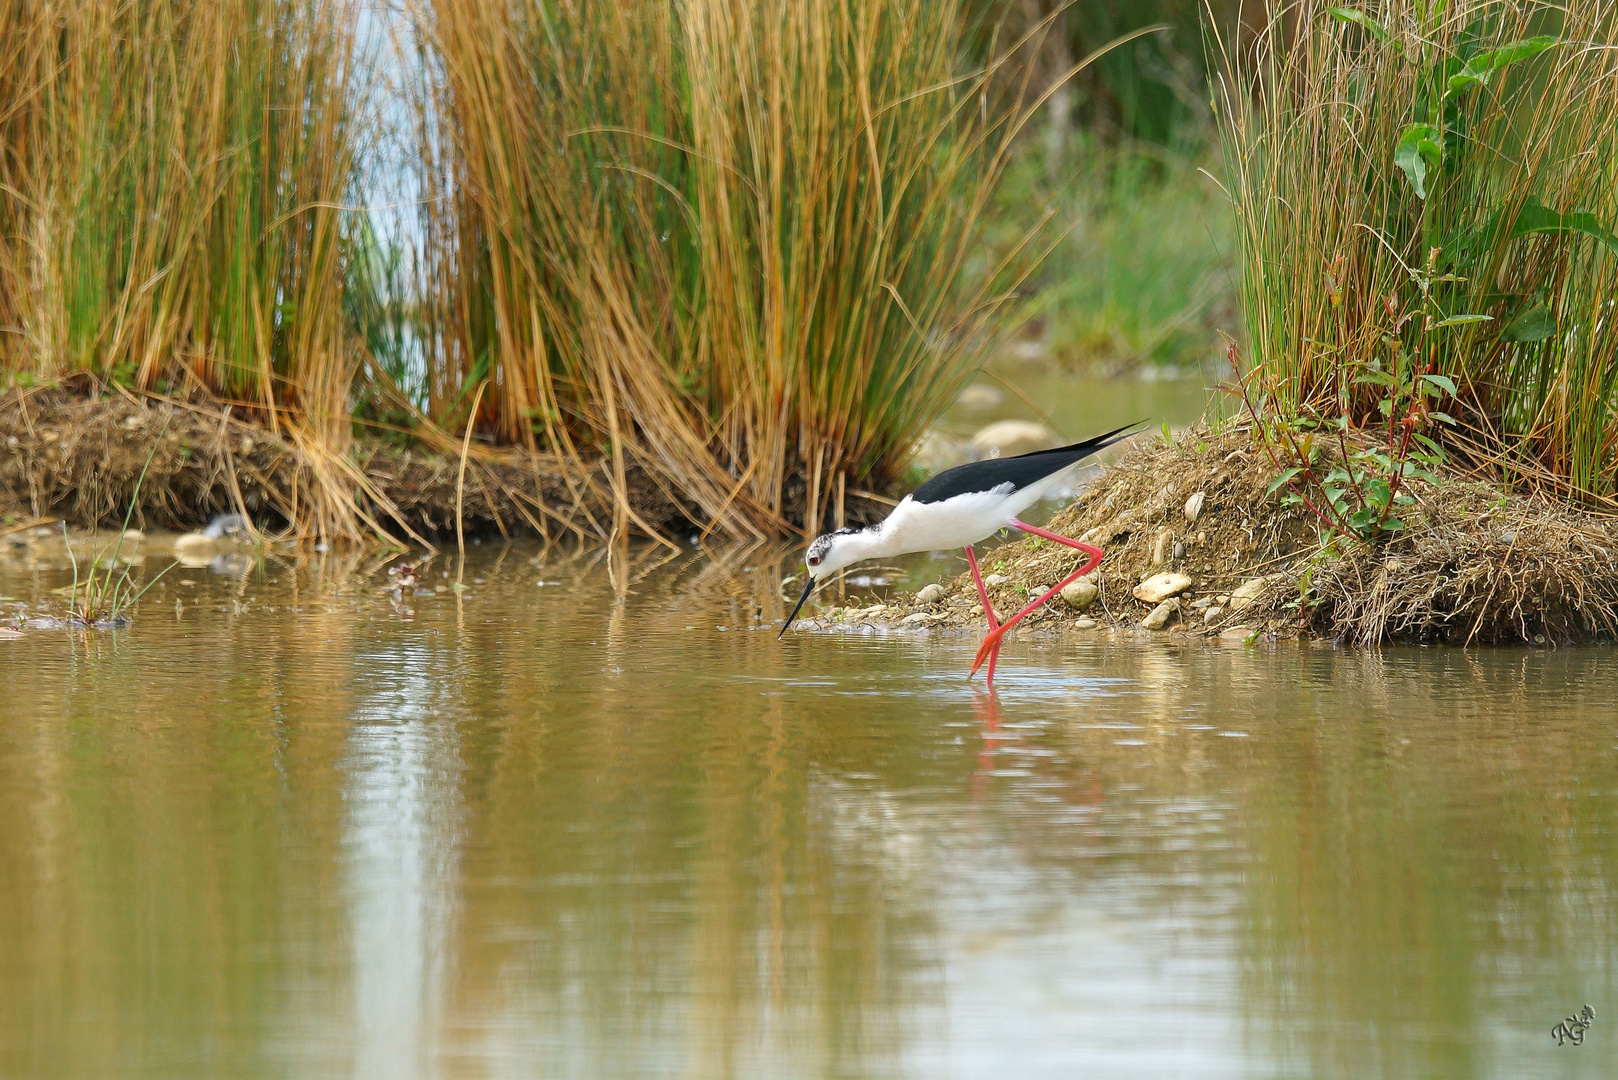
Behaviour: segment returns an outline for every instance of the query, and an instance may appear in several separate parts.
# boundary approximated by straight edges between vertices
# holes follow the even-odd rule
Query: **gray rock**
[[[1222,615],[1225,609],[1222,606],[1215,605],[1207,607],[1203,614],[1203,621],[1205,625],[1210,625]]]
[[[984,582],[987,587],[994,588],[1007,584],[1010,580],[1006,575],[998,574],[989,574],[984,577]]]
[[[1074,622],[1074,628],[1078,630],[1091,630],[1096,628],[1098,624],[1096,620],[1089,618],[1080,618]]]
[[[1157,604],[1183,593],[1192,586],[1192,579],[1184,574],[1173,572],[1166,572],[1146,578],[1132,590],[1132,594],[1138,599],[1146,603]]]
[[[943,601],[947,593],[941,584],[933,583],[924,587],[916,593],[915,598],[917,603],[930,605]]]
[[[1219,636],[1221,640],[1244,641],[1256,632],[1253,628],[1246,626],[1235,626],[1222,631]]]
[[[1176,563],[1184,559],[1186,552],[1185,545],[1180,542],[1176,542],[1173,547],[1172,558]]]
[[[1080,611],[1087,610],[1094,602],[1098,595],[1099,590],[1095,583],[1086,578],[1081,578],[1063,588],[1059,594],[1062,600],[1070,607]]]
[[[1189,606],[1194,610],[1204,610],[1214,604],[1214,598],[1205,596],[1192,601]]]
[[[1146,630],[1162,630],[1178,611],[1179,605],[1177,600],[1169,599],[1157,605],[1142,621],[1140,625]]]
[[[905,617],[900,623],[901,626],[927,626],[945,617],[942,613],[917,612]]]

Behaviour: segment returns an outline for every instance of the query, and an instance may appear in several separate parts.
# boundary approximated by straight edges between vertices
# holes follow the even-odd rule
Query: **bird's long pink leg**
[[[980,573],[972,545],[967,545],[965,550],[977,589],[985,610],[990,634],[998,628],[997,618],[984,582]],[[988,659],[987,684],[992,687],[994,671],[999,649],[999,643],[997,639]],[[973,674],[981,664],[980,659],[971,670]]]
[[[1090,558],[1078,569],[1048,590],[997,627],[993,627],[980,646],[972,668],[974,674],[984,663],[986,652],[998,650],[1000,639],[1006,631],[1069,584],[1095,569],[1100,563],[1104,553],[1102,549],[1040,528],[1023,523],[1014,519],[1011,523],[1015,528],[1085,552]]]

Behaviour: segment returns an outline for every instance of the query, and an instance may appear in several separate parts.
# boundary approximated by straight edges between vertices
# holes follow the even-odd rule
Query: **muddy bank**
[[[220,512],[244,511],[265,527],[279,528],[294,522],[303,534],[363,535],[379,529],[395,536],[452,537],[455,527],[459,465],[458,446],[440,452],[378,438],[359,438],[343,452],[334,452],[295,432],[273,432],[216,404],[144,399],[111,391],[94,397],[51,387],[0,394],[0,523],[58,519],[83,528],[121,524],[150,453],[152,462],[140,487],[134,521],[139,527],[182,529],[201,525]],[[551,457],[514,450],[495,451],[474,444],[468,458],[462,502],[466,529],[513,534],[604,535],[614,516],[608,464],[569,469]],[[626,476],[631,511],[653,529],[682,527],[690,509],[674,501],[637,469]]]
[[[1107,556],[1091,583],[1029,616],[1018,630],[1128,631],[1230,638],[1320,636],[1363,645],[1387,641],[1544,643],[1614,638],[1618,618],[1618,522],[1533,495],[1509,494],[1487,483],[1457,475],[1411,488],[1419,503],[1400,536],[1375,546],[1344,538],[1325,544],[1317,520],[1304,507],[1286,507],[1264,491],[1276,471],[1245,428],[1188,432],[1171,446],[1143,437],[1052,519],[1053,530],[1102,546]],[[823,609],[811,623],[825,629],[977,630],[985,625],[971,575],[964,574],[880,606]],[[993,550],[982,562],[997,612],[1008,615],[1078,566],[1078,553],[1042,540],[1026,538]]]

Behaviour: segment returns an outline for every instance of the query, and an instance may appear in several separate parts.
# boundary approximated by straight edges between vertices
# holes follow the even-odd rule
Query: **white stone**
[[[1010,580],[1006,575],[998,574],[989,574],[984,577],[984,582],[987,587],[994,588],[1007,584]]]
[[[980,383],[966,387],[957,397],[957,404],[967,409],[987,409],[999,405],[1003,399],[1003,392],[992,386]]]
[[[1157,605],[1141,622],[1142,627],[1149,630],[1162,630],[1178,610],[1178,600],[1168,599]]]
[[[1168,561],[1173,539],[1173,531],[1168,528],[1163,528],[1158,533],[1153,544],[1152,561],[1153,565],[1163,565]]]
[[[1096,620],[1089,618],[1080,618],[1074,622],[1074,628],[1078,630],[1088,630],[1095,629],[1098,625]]]
[[[1205,625],[1213,623],[1217,618],[1223,614],[1225,608],[1215,605],[1209,607],[1204,611],[1203,620]]]
[[[1206,496],[1204,491],[1198,491],[1191,495],[1185,502],[1183,511],[1187,522],[1194,522],[1199,518],[1205,503]]]
[[[1179,595],[1192,586],[1192,579],[1184,574],[1173,572],[1166,572],[1146,578],[1131,591],[1134,596],[1145,603],[1156,604]]]
[[[1099,592],[1098,586],[1087,578],[1081,578],[1063,588],[1059,594],[1062,600],[1069,606],[1080,611],[1086,610],[1095,600]]]
[[[980,459],[1010,457],[1062,445],[1062,440],[1053,430],[1042,424],[1024,420],[1001,420],[987,425],[974,435],[971,442],[972,452]]]
[[[900,626],[923,626],[928,625],[944,617],[943,615],[926,612],[919,612],[910,615],[901,620]]]
[[[916,593],[915,598],[916,603],[932,605],[945,599],[946,593],[942,585],[933,583],[924,587]]]
[[[1245,626],[1235,626],[1222,631],[1219,636],[1222,640],[1240,641],[1244,641],[1256,632],[1253,628]]]
[[[1243,611],[1253,604],[1256,600],[1268,587],[1274,578],[1268,577],[1261,577],[1248,580],[1233,591],[1230,596],[1229,605],[1233,612]]]
[[[925,474],[932,475],[972,460],[970,449],[966,442],[935,430],[928,430],[911,450],[911,462]]]

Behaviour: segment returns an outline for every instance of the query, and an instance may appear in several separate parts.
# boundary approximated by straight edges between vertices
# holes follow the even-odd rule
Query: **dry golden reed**
[[[626,470],[636,467],[719,534],[754,535],[818,529],[840,517],[849,492],[892,478],[923,429],[955,395],[995,338],[1031,249],[991,265],[979,240],[983,215],[1016,136],[1038,96],[982,93],[991,70],[965,67],[964,16],[952,0],[806,0],[788,5],[706,0],[573,4],[544,0],[418,0],[415,11],[427,82],[419,105],[429,198],[423,228],[430,327],[422,397],[439,423],[457,426],[482,382],[492,383],[477,421],[497,438],[556,452],[581,465],[601,456],[621,509]]]

